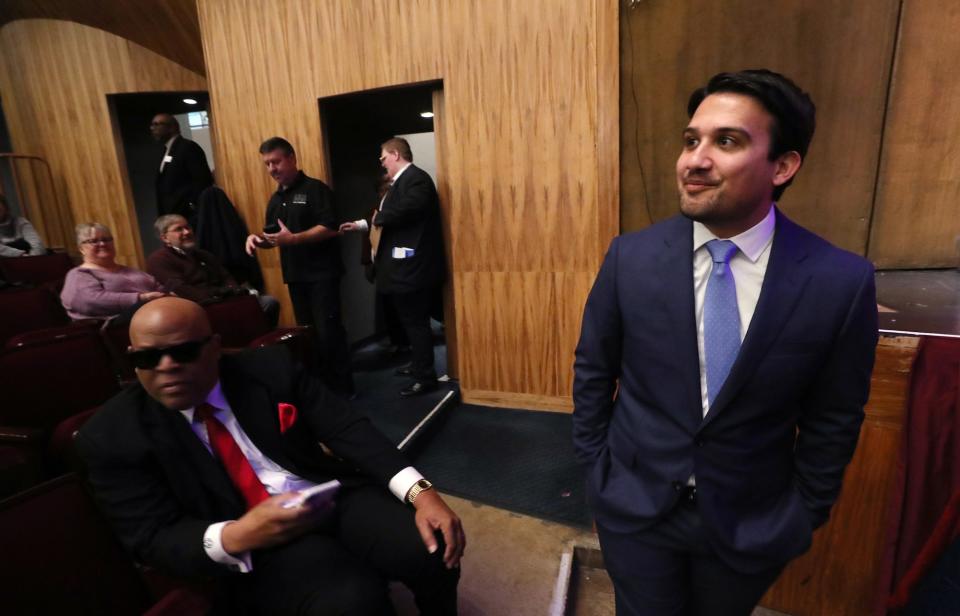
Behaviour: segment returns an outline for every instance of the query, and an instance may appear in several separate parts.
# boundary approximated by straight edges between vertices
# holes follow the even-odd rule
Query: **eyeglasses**
[[[163,356],[167,355],[174,361],[181,364],[186,363],[191,363],[197,360],[204,346],[211,340],[212,336],[208,336],[200,340],[190,341],[168,347],[131,350],[127,352],[127,356],[135,368],[143,370],[154,369],[160,362]]]
[[[110,237],[104,238],[93,238],[81,241],[80,243],[89,245],[104,244],[109,244],[114,242],[114,238]]]

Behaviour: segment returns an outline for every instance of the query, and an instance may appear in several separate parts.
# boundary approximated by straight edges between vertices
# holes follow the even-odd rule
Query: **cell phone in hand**
[[[280,232],[280,227],[278,223],[270,223],[272,224],[265,225],[262,232],[272,234]]]
[[[283,503],[282,507],[286,509],[302,507],[317,508],[328,503],[332,502],[341,487],[341,483],[337,480],[332,480],[319,485],[299,491],[297,496]]]

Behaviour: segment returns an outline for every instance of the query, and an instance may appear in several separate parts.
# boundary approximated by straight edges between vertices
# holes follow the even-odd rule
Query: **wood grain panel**
[[[866,407],[866,417],[856,452],[845,474],[843,490],[827,524],[816,532],[811,550],[791,563],[760,604],[795,616],[867,616],[874,603],[887,524],[889,494],[896,474],[902,427],[908,399],[910,374],[919,339],[907,337],[882,337],[877,350],[877,360],[871,383],[871,395]]]
[[[878,184],[869,256],[881,268],[947,267],[960,265],[960,218],[957,214],[960,201],[960,167],[955,163],[960,152],[960,85],[955,76],[955,59],[960,53],[960,4],[952,0],[922,0],[904,3],[896,64],[894,69]]]
[[[82,0],[4,0],[0,5],[0,26],[14,20],[27,19],[53,19],[69,21],[100,29],[130,40],[199,74],[204,74],[203,55],[195,0]]]
[[[132,203],[115,141],[107,99],[107,94],[172,90],[206,90],[204,78],[142,47],[101,30],[65,21],[36,19],[11,22],[0,28],[0,89],[3,93],[3,105],[14,149],[19,153],[41,156],[50,163],[57,189],[67,211],[52,213],[54,217],[71,216],[70,224],[63,224],[72,236],[65,239],[67,247],[75,250],[71,223],[93,220],[109,225],[117,239],[118,260],[129,265],[142,266],[139,235]],[[45,204],[43,218],[49,215]]]
[[[668,2],[655,0],[639,3],[635,9],[625,9],[621,19],[621,173],[622,229],[634,230],[673,215],[679,207],[673,168],[680,149],[680,134],[687,121],[685,109],[690,92],[717,72],[765,67],[788,75],[810,93],[818,107],[818,129],[802,171],[781,202],[784,210],[793,219],[840,246],[864,255],[878,159],[883,116],[899,6],[899,0],[857,0],[846,2],[795,0],[762,3],[750,0]]]
[[[617,59],[615,0],[572,3],[552,0],[513,1],[373,0],[366,2],[280,0],[272,3],[200,0],[198,7],[215,122],[218,172],[249,226],[260,226],[271,184],[256,154],[259,141],[276,133],[288,137],[297,148],[302,169],[324,178],[323,138],[316,99],[347,92],[443,79],[442,133],[438,137],[450,256],[457,337],[456,360],[465,397],[475,390],[555,398],[568,409],[573,357],[582,306],[606,245],[615,232],[617,159],[615,144],[617,109],[615,82],[609,74]],[[277,256],[267,253],[261,259],[270,292],[284,295]]]

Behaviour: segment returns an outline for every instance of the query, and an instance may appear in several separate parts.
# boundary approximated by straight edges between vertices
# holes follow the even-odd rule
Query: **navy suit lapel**
[[[708,424],[730,402],[752,374],[782,329],[782,324],[788,320],[795,309],[810,276],[803,264],[809,254],[797,227],[777,209],[776,228],[770,255],[760,295],[749,327],[737,358],[728,377],[703,423]]]
[[[144,428],[151,436],[162,465],[173,476],[192,476],[199,480],[216,498],[235,507],[247,509],[223,467],[206,448],[202,441],[198,438],[180,412],[167,409],[149,397],[144,412]]]
[[[690,411],[684,419],[693,429],[700,423],[702,416],[700,397],[699,353],[697,341],[695,301],[693,286],[693,241],[692,222],[684,217],[676,217],[676,223],[664,237],[663,248],[660,252],[658,267],[662,286],[661,295],[666,305],[666,311],[673,324],[672,331],[674,335],[669,342],[670,348],[666,354],[676,356],[681,376],[682,408]]]

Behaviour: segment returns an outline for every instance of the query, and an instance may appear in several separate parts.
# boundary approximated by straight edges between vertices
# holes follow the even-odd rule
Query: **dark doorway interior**
[[[134,200],[144,255],[148,255],[161,245],[153,230],[153,224],[157,216],[155,182],[165,147],[153,140],[149,130],[150,121],[157,113],[169,113],[177,117],[183,136],[200,144],[205,150],[211,170],[215,169],[209,135],[209,95],[205,92],[164,92],[152,93],[121,94],[108,96],[114,114]],[[188,104],[182,99],[194,99],[196,104]],[[188,115],[202,112],[202,116]]]
[[[340,218],[344,221],[366,218],[379,203],[377,188],[383,170],[379,165],[380,145],[389,138],[396,136],[409,136],[416,164],[431,173],[435,156],[433,145],[433,119],[420,116],[424,112],[432,112],[432,94],[443,87],[440,81],[410,86],[348,94],[320,100],[320,113],[325,128],[327,151],[330,163],[332,184]],[[361,238],[356,234],[348,234],[341,242],[346,273],[342,287],[345,326],[351,343],[374,338],[385,331],[376,301],[373,285],[366,280],[361,263]]]

